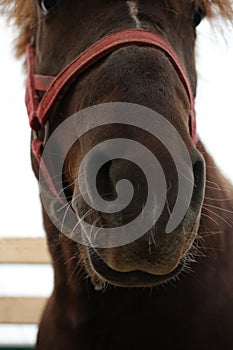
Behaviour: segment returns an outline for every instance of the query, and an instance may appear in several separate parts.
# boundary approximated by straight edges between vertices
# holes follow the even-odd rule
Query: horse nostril
[[[98,194],[106,203],[106,212],[104,209],[104,212],[114,213],[123,210],[127,206],[128,206],[133,196],[134,189],[131,182],[132,178],[132,175],[130,171],[128,171],[127,162],[125,159],[117,158],[115,159],[106,161],[99,168],[96,175],[96,180],[95,184],[97,192],[89,192],[91,198],[93,194],[99,193]]]
[[[135,164],[131,161],[124,158],[115,158],[111,159],[106,152],[102,152],[96,151],[91,154],[82,161],[78,171],[78,176],[73,197],[73,204],[74,208],[82,207],[86,211],[92,208],[92,213],[96,212],[104,220],[106,225],[112,227],[112,225],[117,227],[122,224],[130,222],[139,215],[147,198],[147,182],[143,171]]]
[[[103,164],[99,170],[96,177],[96,187],[99,194],[103,199],[108,200],[113,200],[116,198],[116,194],[115,187],[112,180],[111,175],[111,171],[112,161],[110,160]]]
[[[205,163],[204,159],[201,154],[198,154],[198,158],[195,162],[193,166],[194,182],[194,187],[191,204],[192,208],[196,210],[200,210],[201,207],[203,202],[205,189]]]

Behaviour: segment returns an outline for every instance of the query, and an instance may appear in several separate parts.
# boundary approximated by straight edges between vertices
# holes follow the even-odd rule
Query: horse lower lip
[[[173,271],[168,274],[160,276],[159,275],[155,275],[141,271],[137,270],[130,272],[119,272],[112,269],[103,262],[100,258],[95,252],[93,248],[89,248],[88,251],[89,259],[91,263],[93,269],[98,275],[102,280],[114,285],[125,287],[150,287],[158,285],[163,283],[174,277],[180,273],[183,269],[185,264],[185,257],[182,257],[179,264]]]

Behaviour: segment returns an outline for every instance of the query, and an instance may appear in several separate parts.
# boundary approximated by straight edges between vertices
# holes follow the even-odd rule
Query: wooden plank
[[[0,345],[0,349],[3,350],[33,350],[36,348],[33,346],[34,347],[30,346],[21,346],[23,345],[19,346],[21,345],[9,346],[5,345],[5,346]]]
[[[9,237],[11,238],[3,237],[0,240],[0,263],[15,264],[46,264],[51,263],[51,259],[48,252],[46,241],[45,237],[35,238],[17,238]]]
[[[11,343],[9,344],[5,343],[7,344],[0,344],[0,350],[35,350],[35,346],[29,344],[25,345],[18,343],[20,344],[13,344],[15,343],[11,344]]]
[[[47,298],[42,298],[20,297],[0,297],[0,323],[9,324],[37,324],[40,320],[41,315],[46,303]]]

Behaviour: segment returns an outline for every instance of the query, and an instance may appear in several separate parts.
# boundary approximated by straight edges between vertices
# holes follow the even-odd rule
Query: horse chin
[[[201,209],[198,215],[190,221],[191,213],[188,213],[182,224],[170,237],[171,240],[167,241],[162,250],[163,257],[159,255],[159,251],[154,257],[154,262],[153,266],[149,266],[143,259],[147,259],[148,257],[140,258],[140,263],[136,264],[130,266],[130,260],[128,266],[126,260],[123,265],[119,262],[120,257],[124,257],[121,250],[117,248],[113,255],[113,260],[111,260],[111,255],[112,251],[107,252],[108,249],[104,250],[99,249],[89,246],[85,246],[85,263],[86,269],[93,283],[96,290],[102,289],[105,283],[115,286],[122,287],[154,287],[175,279],[188,265],[189,251],[191,251],[199,229],[201,214]],[[125,256],[129,257],[131,251],[128,246],[125,252]],[[167,248],[171,248],[170,253],[169,254]],[[167,258],[164,252],[167,250]],[[158,246],[161,242],[157,241]],[[174,241],[171,239],[173,235]],[[114,264],[114,256],[116,260]],[[157,263],[161,260],[161,264]],[[127,253],[127,249],[130,251]],[[140,251],[138,255],[140,257]]]
[[[114,286],[123,287],[154,287],[175,279],[185,268],[188,262],[189,252],[192,248],[199,228],[200,220],[200,213],[192,225],[184,224],[180,229],[173,233],[177,240],[182,236],[179,245],[172,247],[174,248],[173,252],[174,258],[169,260],[169,256],[163,256],[163,263],[157,264],[161,257],[157,256],[154,256],[155,260],[154,266],[148,268],[147,263],[143,264],[143,260],[141,259],[139,264],[129,267],[125,261],[125,265],[112,264],[110,256],[111,256],[111,252],[107,252],[107,248],[104,253],[101,249],[95,248],[91,246],[86,246],[83,250],[83,262],[87,272],[96,290],[101,290],[106,283]],[[118,259],[123,252],[116,250],[115,255]],[[170,241],[166,243],[171,247],[174,242]],[[166,246],[164,246],[164,251],[166,250]]]
[[[113,269],[106,264],[100,257],[96,252],[95,249],[89,247],[87,250],[88,258],[88,266],[89,274],[96,290],[102,289],[103,285],[107,283],[114,286],[123,287],[152,287],[157,286],[177,277],[185,267],[186,259],[185,255],[181,257],[176,267],[170,272],[162,275],[158,275],[138,270],[126,272],[120,272]]]

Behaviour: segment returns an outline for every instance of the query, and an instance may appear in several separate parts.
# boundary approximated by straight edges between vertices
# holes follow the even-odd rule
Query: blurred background
[[[12,236],[35,237],[44,235],[41,218],[41,210],[39,201],[38,186],[31,169],[29,152],[30,146],[30,133],[24,101],[24,87],[25,77],[21,62],[14,59],[12,49],[14,45],[13,40],[16,35],[13,29],[6,25],[4,18],[0,16],[0,107],[1,129],[0,141],[1,159],[1,208],[0,237]],[[196,103],[198,133],[209,151],[213,156],[225,175],[233,181],[233,110],[232,106],[233,98],[233,31],[231,27],[221,23],[213,23],[213,28],[206,20],[198,28],[198,37],[196,49],[197,68],[199,79]],[[48,296],[52,289],[53,276],[51,267],[47,265],[32,266],[20,265],[0,265],[0,296]],[[0,344],[33,344],[36,336],[37,326],[31,325],[18,326],[10,325],[0,325]]]

